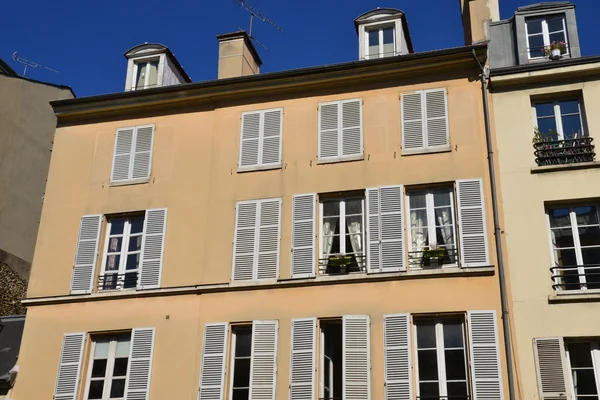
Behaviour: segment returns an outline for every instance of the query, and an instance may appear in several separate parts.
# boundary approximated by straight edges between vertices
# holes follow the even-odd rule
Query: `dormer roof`
[[[542,2],[517,8],[517,12],[521,12],[540,11],[548,10],[556,8],[575,7],[574,4],[568,1],[559,1],[557,2]]]

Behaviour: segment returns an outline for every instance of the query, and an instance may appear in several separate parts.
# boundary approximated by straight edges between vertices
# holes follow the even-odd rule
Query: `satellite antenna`
[[[260,11],[250,4],[245,0],[237,0],[238,4],[246,10],[250,14],[249,33],[248,31],[249,38],[255,41],[260,45],[267,50],[269,50],[269,48],[255,38],[252,33],[253,27],[253,22],[255,17],[262,22],[268,23],[281,32],[284,30],[274,22],[261,13]]]
[[[17,51],[16,51],[12,54],[12,58],[14,62],[15,61],[25,65],[23,73],[23,74],[20,76],[25,77],[27,70],[28,67],[35,68],[42,68],[56,73],[60,72],[56,70],[35,62],[26,59],[22,57],[18,56]]]

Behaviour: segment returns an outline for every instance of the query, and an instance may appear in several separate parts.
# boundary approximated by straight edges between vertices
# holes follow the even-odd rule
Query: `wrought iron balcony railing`
[[[533,144],[535,150],[534,154],[536,158],[536,165],[541,166],[560,165],[587,162],[591,162],[595,160],[594,146],[592,137],[583,137],[579,138],[563,140],[543,141],[537,142]]]
[[[366,272],[365,256],[361,253],[350,253],[346,254],[333,254],[328,257],[319,259],[319,275],[344,275],[356,273],[362,273]]]
[[[138,272],[130,272],[123,274],[110,274],[100,275],[98,278],[98,290],[101,291],[118,290],[129,289],[133,289],[137,287],[138,276]]]
[[[600,289],[600,264],[591,264],[589,265],[557,266],[550,268],[552,281],[552,286],[554,290],[559,291],[585,290],[590,289]]]
[[[458,252],[456,248],[439,248],[430,250],[410,251],[408,253],[408,257],[409,269],[435,269],[450,265],[457,265],[458,261]]]

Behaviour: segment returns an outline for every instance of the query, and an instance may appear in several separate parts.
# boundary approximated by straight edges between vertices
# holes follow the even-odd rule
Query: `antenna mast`
[[[16,51],[12,54],[12,58],[14,62],[15,61],[25,65],[23,73],[23,74],[20,76],[25,77],[27,70],[28,67],[35,68],[42,68],[48,70],[52,72],[59,73],[59,71],[43,65],[36,62],[31,61],[17,55],[17,51]]]
[[[270,50],[266,46],[259,41],[252,35],[253,27],[253,21],[255,17],[262,22],[268,23],[281,32],[284,30],[274,22],[261,13],[260,11],[250,4],[245,0],[237,0],[238,4],[244,8],[250,15],[249,32],[248,31],[249,38],[255,41],[267,50]]]

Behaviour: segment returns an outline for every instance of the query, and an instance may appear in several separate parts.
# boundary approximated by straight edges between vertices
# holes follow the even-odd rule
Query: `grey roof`
[[[552,9],[555,8],[574,7],[575,5],[569,1],[559,1],[555,2],[542,2],[517,8],[517,12],[535,11]]]
[[[7,374],[15,365],[18,357],[25,321],[25,316],[12,316],[0,317],[0,376]]]

